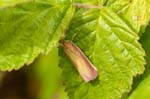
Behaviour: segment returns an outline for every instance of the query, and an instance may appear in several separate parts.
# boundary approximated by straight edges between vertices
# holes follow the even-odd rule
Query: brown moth
[[[86,82],[88,82],[97,78],[98,74],[98,72],[94,65],[92,64],[84,54],[79,48],[79,47],[76,46],[73,42],[69,41],[64,41],[63,44],[64,51],[66,54],[70,59],[73,64],[81,76],[84,80]]]

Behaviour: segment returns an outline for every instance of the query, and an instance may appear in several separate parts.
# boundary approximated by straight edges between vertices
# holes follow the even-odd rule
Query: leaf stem
[[[93,9],[101,9],[103,6],[92,5],[88,4],[76,3],[73,4],[73,5],[78,8],[82,8]]]

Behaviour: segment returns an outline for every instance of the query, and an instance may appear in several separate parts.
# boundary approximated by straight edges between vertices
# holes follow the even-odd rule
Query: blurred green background
[[[68,99],[67,95],[64,91],[64,88],[62,84],[61,70],[58,66],[59,57],[58,56],[58,50],[59,49],[55,48],[47,55],[40,55],[33,63],[28,66],[24,66],[24,67],[17,71],[7,72],[0,72],[0,99],[2,98],[3,99]]]

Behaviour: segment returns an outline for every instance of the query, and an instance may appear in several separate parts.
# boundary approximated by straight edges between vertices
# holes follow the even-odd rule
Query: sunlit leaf
[[[133,28],[136,33],[143,32],[143,31],[148,24],[148,23],[150,20],[150,0],[108,0],[107,4],[105,5],[109,7],[114,11],[128,24],[129,24],[130,27]]]
[[[63,70],[64,83],[68,92],[70,99],[120,99],[122,95],[130,91],[132,84],[132,80],[134,75],[135,76],[138,74],[142,74],[144,70],[144,52],[139,43],[137,42],[138,38],[137,34],[130,28],[128,24],[127,24],[116,14],[111,10],[107,8],[104,8],[100,10],[94,10],[80,9],[77,11],[68,31],[67,32],[66,40],[73,40],[73,42],[77,44],[86,55],[91,61],[98,69],[99,73],[99,77],[95,80],[88,83],[85,83],[81,77],[68,58],[64,58],[66,55],[62,53],[64,51],[62,50],[60,51],[60,55],[62,56],[60,65]]]
[[[74,9],[71,5],[67,4],[63,5],[52,5],[48,3],[44,2],[31,2],[33,1],[25,3],[17,4],[18,5],[2,8],[0,10],[0,61],[0,70],[7,70],[18,69],[24,65],[24,64],[28,64],[32,62],[40,53],[45,53],[52,49],[55,46],[57,46],[59,40],[65,31],[66,30],[74,11]]]

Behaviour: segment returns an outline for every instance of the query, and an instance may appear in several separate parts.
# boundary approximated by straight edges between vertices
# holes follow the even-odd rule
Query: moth
[[[64,50],[64,51],[71,61],[72,63],[75,67],[79,73],[81,77],[82,77],[85,82],[88,82],[97,78],[98,74],[98,70],[96,68],[89,60],[80,49],[80,48],[71,41],[64,41],[62,45]]]

